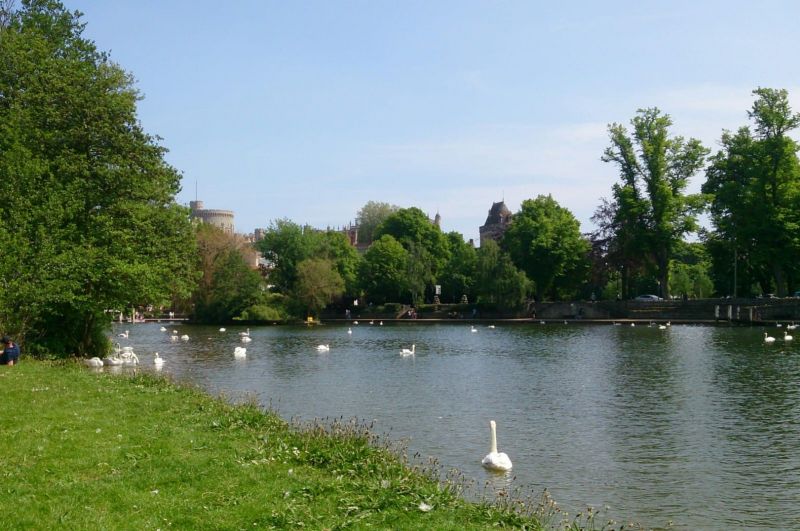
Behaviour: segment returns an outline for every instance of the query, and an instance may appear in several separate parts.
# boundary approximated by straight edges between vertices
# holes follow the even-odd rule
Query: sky
[[[320,228],[347,226],[367,201],[380,201],[442,215],[442,228],[475,240],[493,202],[503,200],[515,212],[523,200],[549,194],[575,215],[584,233],[594,228],[589,218],[619,178],[616,167],[599,159],[608,144],[608,124],[628,124],[639,108],[657,107],[673,118],[672,134],[697,138],[716,152],[722,131],[747,126],[753,88],[787,88],[793,108],[800,112],[800,2],[786,1],[554,2],[550,1],[230,0],[63,0],[68,9],[84,12],[85,35],[133,76],[143,97],[138,108],[142,126],[168,149],[167,161],[183,174],[179,203],[200,199],[207,208],[234,210],[237,232],[247,233],[283,218]],[[700,173],[691,181],[689,192],[698,191],[705,177]]]

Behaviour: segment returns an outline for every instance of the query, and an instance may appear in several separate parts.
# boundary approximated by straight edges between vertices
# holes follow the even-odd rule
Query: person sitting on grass
[[[20,353],[19,346],[13,342],[9,336],[3,336],[1,341],[2,341],[3,348],[2,355],[0,355],[0,365],[9,365],[13,366],[18,360]]]

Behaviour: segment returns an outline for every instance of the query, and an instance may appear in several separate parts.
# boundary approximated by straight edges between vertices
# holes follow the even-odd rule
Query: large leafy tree
[[[307,226],[302,226],[286,219],[274,220],[265,232],[265,237],[256,245],[273,266],[268,280],[280,293],[289,294],[295,292],[300,262],[313,258],[326,261],[344,281],[346,293],[356,294],[357,286],[357,274],[360,257],[357,252],[349,243],[345,235],[335,231],[320,231]]]
[[[688,233],[697,229],[696,215],[702,206],[701,198],[684,194],[689,180],[702,166],[708,151],[697,139],[670,136],[669,129],[673,124],[671,118],[656,108],[639,109],[631,122],[632,130],[631,134],[621,123],[608,126],[611,144],[605,151],[602,160],[617,165],[621,181],[613,185],[613,201],[606,204],[611,208],[608,226],[617,242],[613,245],[621,255],[623,262],[628,261],[632,255],[641,254],[646,256],[654,268],[663,296],[669,297],[669,265],[676,244]]]
[[[468,300],[474,300],[474,295],[477,254],[475,249],[471,243],[465,242],[463,236],[457,232],[450,232],[445,235],[449,248],[449,258],[439,276],[438,282],[442,287],[442,302],[460,302],[462,296],[467,295]]]
[[[757,98],[748,114],[755,126],[754,132],[748,127],[741,127],[736,133],[723,132],[720,150],[712,158],[702,190],[711,196],[710,209],[715,232],[709,239],[715,270],[719,278],[738,276],[734,292],[746,295],[753,283],[759,283],[763,292],[775,288],[779,295],[784,295],[800,281],[800,167],[797,154],[799,145],[787,134],[800,126],[800,114],[793,113],[788,102],[788,93],[784,90],[760,88],[752,92]],[[720,284],[733,286],[732,280]]]
[[[546,196],[541,195],[536,198],[523,201],[519,212],[514,215],[513,222],[502,238],[502,248],[508,252],[517,267],[524,271],[529,279],[535,283],[537,296],[541,298],[548,296],[555,298],[573,296],[577,288],[585,281],[588,265],[589,244],[580,233],[580,224],[569,210],[559,205],[550,195]]]
[[[375,241],[364,254],[364,258],[361,263],[359,276],[362,288],[371,302],[382,303],[389,301],[398,301],[406,291],[407,267],[409,255],[403,246],[393,237],[387,234]]]
[[[325,307],[343,294],[345,284],[342,278],[329,260],[317,258],[303,260],[298,266],[298,279],[295,289],[294,295],[297,301],[302,304],[310,315],[316,315]]]
[[[192,298],[194,306],[194,318],[200,322],[219,323],[228,321],[239,316],[247,309],[258,302],[262,295],[263,279],[253,267],[254,252],[249,243],[240,236],[229,234],[209,224],[198,224],[197,229],[197,236],[201,277]]]
[[[174,202],[181,176],[163,160],[165,151],[153,137],[144,132],[136,117],[137,94],[130,75],[81,35],[84,27],[79,14],[69,12],[56,0],[26,0],[17,11],[4,10],[0,32],[0,198],[0,243],[5,253],[0,265],[0,325],[27,342],[28,349],[80,354],[101,353],[107,346],[106,331],[111,314],[107,310],[167,302],[172,294],[187,296],[194,282],[194,238],[187,211]]]
[[[362,244],[369,244],[373,241],[375,233],[378,227],[386,218],[399,209],[398,206],[383,202],[369,201],[358,211],[356,218],[358,229],[358,241]]]
[[[513,310],[519,308],[525,300],[532,286],[525,273],[517,268],[508,254],[503,251],[495,241],[489,239],[477,250],[476,277],[476,289],[480,302],[495,303],[500,310]]]
[[[431,222],[427,215],[418,208],[413,207],[398,210],[387,217],[376,230],[375,236],[391,235],[395,240],[401,243],[409,254],[412,261],[408,264],[406,286],[412,291],[412,297],[415,301],[424,290],[431,287],[438,277],[440,272],[449,259],[449,247],[446,239],[438,226]]]

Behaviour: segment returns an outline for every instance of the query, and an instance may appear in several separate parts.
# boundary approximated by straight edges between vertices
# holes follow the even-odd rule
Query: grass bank
[[[0,410],[1,471],[0,529],[296,529],[388,529],[463,530],[501,527],[543,529],[543,520],[533,514],[538,511],[553,522],[553,508],[522,507],[517,501],[497,504],[465,502],[456,486],[443,487],[428,473],[405,465],[391,450],[375,445],[375,439],[362,427],[347,422],[299,429],[253,405],[231,405],[195,389],[149,375],[120,376],[94,373],[74,363],[55,363],[26,360],[14,367],[0,367],[3,406]]]

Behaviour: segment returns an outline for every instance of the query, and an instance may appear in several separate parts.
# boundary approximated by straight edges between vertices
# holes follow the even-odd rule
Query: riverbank
[[[0,413],[4,495],[0,503],[0,528],[149,529],[264,529],[306,528],[311,529],[371,528],[386,529],[485,529],[495,527],[542,529],[542,522],[533,515],[523,516],[509,508],[513,506],[526,512],[538,509],[509,502],[494,504],[464,502],[456,485],[444,488],[426,471],[408,466],[386,446],[381,447],[364,426],[345,422],[326,427],[314,426],[301,430],[252,404],[232,405],[203,392],[150,374],[123,375],[95,373],[75,363],[52,363],[26,360],[15,367],[0,367],[4,406]],[[544,518],[555,518],[549,507]]]

